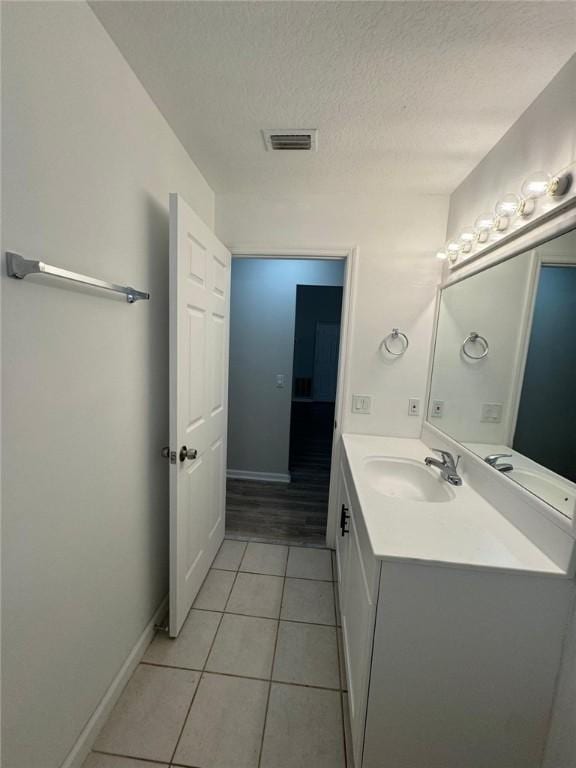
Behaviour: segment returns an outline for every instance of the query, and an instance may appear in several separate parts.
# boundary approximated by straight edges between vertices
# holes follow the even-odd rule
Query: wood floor
[[[226,537],[317,546],[325,543],[334,412],[334,403],[294,402],[292,406],[290,470],[292,480],[290,484],[231,479],[227,482]]]

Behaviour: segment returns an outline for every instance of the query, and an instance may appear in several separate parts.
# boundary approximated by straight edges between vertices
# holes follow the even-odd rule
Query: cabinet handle
[[[347,525],[347,521],[350,516],[348,507],[344,504],[342,504],[341,509],[341,516],[340,521],[341,535],[344,536],[348,531]]]

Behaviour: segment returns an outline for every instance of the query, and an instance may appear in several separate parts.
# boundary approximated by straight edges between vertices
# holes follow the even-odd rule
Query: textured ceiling
[[[576,4],[572,2],[463,1],[459,2],[162,2],[122,1],[90,3],[92,8],[211,185],[217,192],[302,193],[379,193],[392,189],[449,194],[530,104],[576,50]],[[260,133],[261,128],[319,128],[319,153],[266,153]]]

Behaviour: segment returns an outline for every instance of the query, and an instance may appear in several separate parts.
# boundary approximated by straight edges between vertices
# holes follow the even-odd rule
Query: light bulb
[[[521,200],[516,194],[511,193],[506,195],[500,200],[497,203],[495,207],[495,212],[498,217],[505,217],[509,219],[513,218],[520,210],[521,204]]]
[[[461,250],[465,253],[469,253],[476,238],[476,234],[473,228],[465,228],[460,234],[459,238],[461,246]]]
[[[462,242],[466,242],[470,243],[474,241],[476,237],[475,231],[471,228],[467,228],[462,231],[460,235],[460,239]]]
[[[445,249],[448,255],[448,257],[451,263],[454,263],[457,259],[460,252],[461,246],[459,242],[453,241],[449,241],[446,245]]]
[[[478,241],[481,243],[486,242],[494,225],[494,216],[490,213],[481,214],[476,220],[475,225],[475,230],[477,234]]]
[[[448,257],[448,253],[444,250],[440,250],[436,253],[436,257],[441,260],[444,260]]]
[[[550,186],[552,179],[549,173],[541,171],[536,172],[526,179],[522,185],[521,190],[523,196],[528,199],[532,199],[541,197],[545,195],[549,192]]]

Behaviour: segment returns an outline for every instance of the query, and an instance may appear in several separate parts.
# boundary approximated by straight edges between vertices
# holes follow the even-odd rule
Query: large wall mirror
[[[445,287],[441,293],[428,416],[429,422],[477,454],[505,476],[520,484],[571,519],[576,513],[576,229],[528,251],[510,258]]]

